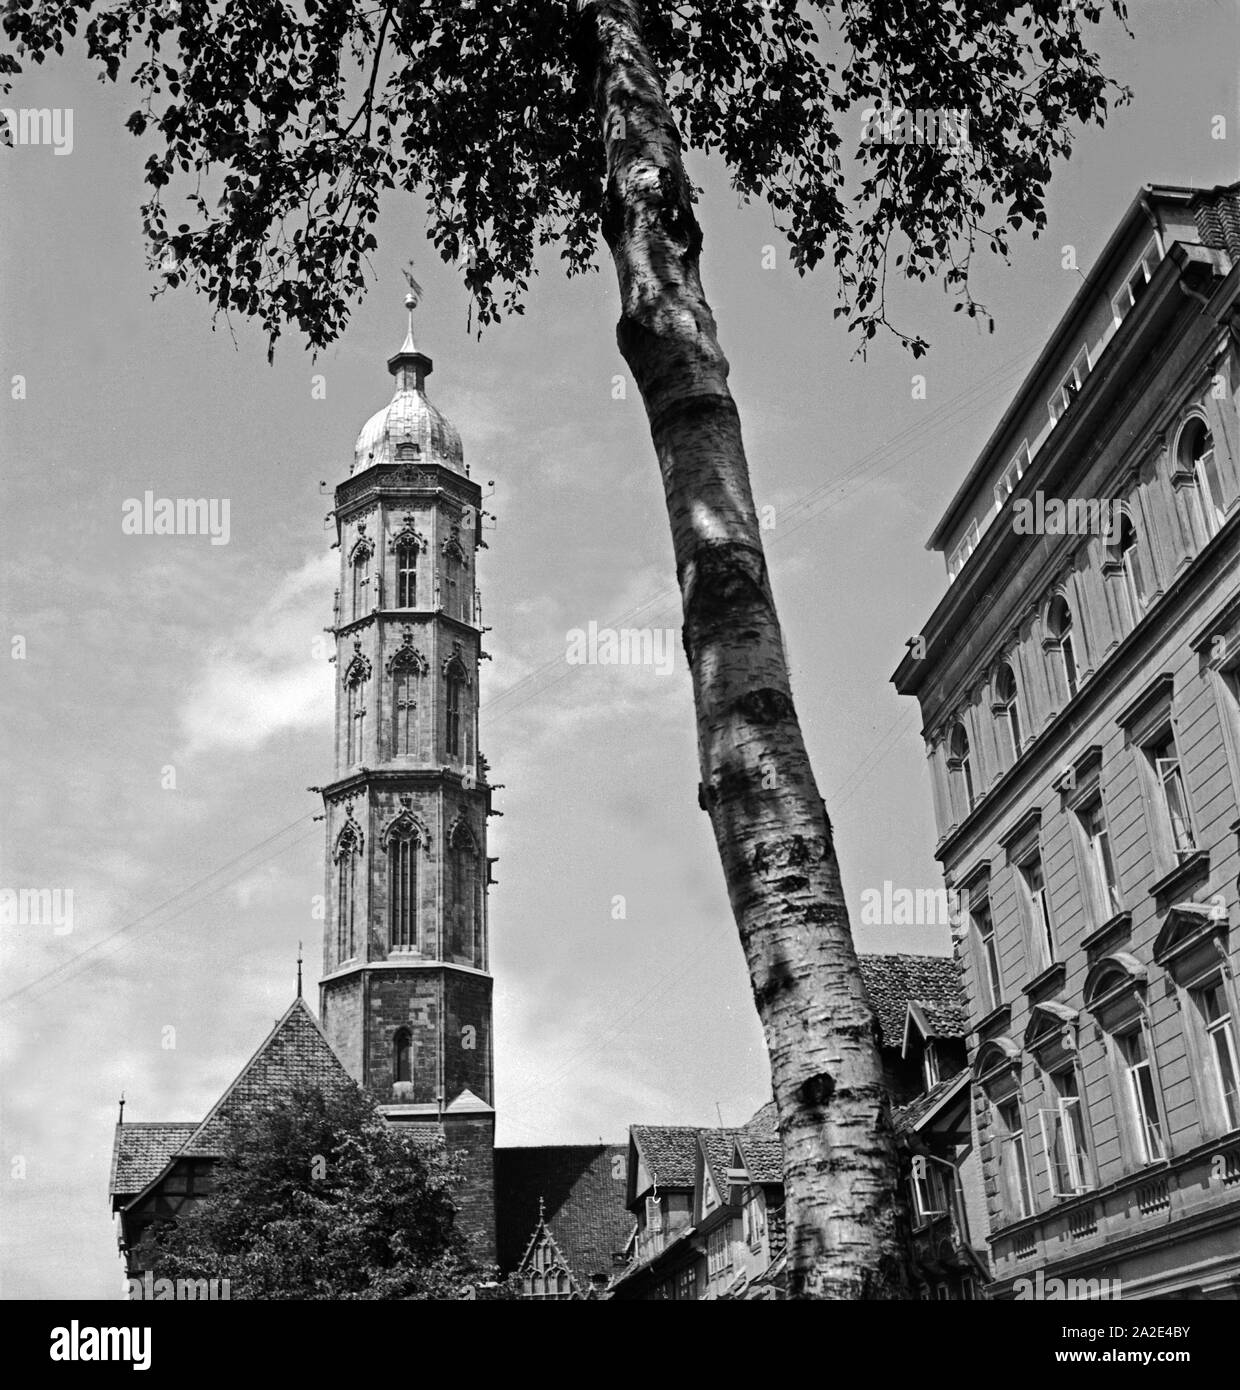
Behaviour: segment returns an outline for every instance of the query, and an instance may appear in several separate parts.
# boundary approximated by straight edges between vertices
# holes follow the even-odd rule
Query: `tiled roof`
[[[114,1196],[137,1194],[163,1171],[168,1162],[198,1127],[198,1122],[180,1123],[144,1122],[120,1124],[116,1127],[109,1190]]]
[[[692,1188],[695,1180],[698,1129],[690,1126],[650,1126],[634,1125],[630,1131],[653,1182],[662,1188]]]
[[[934,1110],[947,1094],[952,1091],[968,1069],[966,1068],[942,1080],[929,1090],[905,1106],[895,1108],[893,1114],[893,1122],[897,1132],[905,1132],[915,1127]]]
[[[779,1183],[783,1181],[783,1150],[780,1140],[755,1138],[742,1134],[739,1140],[741,1151],[751,1179],[757,1183]]]
[[[1227,250],[1234,257],[1240,257],[1240,184],[1203,191],[1193,202],[1193,211],[1199,234],[1204,245]]]
[[[317,1086],[327,1090],[354,1085],[302,997],[298,997],[181,1151],[188,1156],[217,1156],[224,1153],[232,1125],[278,1095],[300,1085]]]
[[[182,1123],[127,1123],[116,1126],[110,1187],[112,1196],[135,1196],[162,1173],[174,1156],[219,1157],[225,1150],[232,1122],[297,1085],[317,1085],[327,1090],[354,1085],[303,999],[298,997],[203,1121]],[[443,1136],[442,1126],[427,1126],[425,1134],[419,1129],[416,1137],[430,1143]]]
[[[636,1222],[625,1206],[627,1145],[595,1145],[495,1149],[495,1181],[498,1264],[505,1274],[517,1268],[538,1225],[540,1200],[545,1224],[562,1253],[581,1292],[589,1291],[592,1274],[612,1275],[614,1254],[624,1251]]]
[[[754,1139],[779,1140],[778,1117],[776,1104],[772,1099],[759,1109],[743,1128],[746,1135]]]
[[[964,997],[956,965],[952,958],[909,954],[861,954],[859,963],[864,982],[879,1019],[881,1045],[890,1048],[901,1048],[908,1004],[919,1003],[928,1016],[934,1011],[944,1025],[954,1029],[939,1036],[960,1037],[967,1033],[967,1019],[964,1013]],[[958,1019],[951,1011],[960,1010]]]
[[[917,1000],[932,1030],[932,1036],[952,1039],[965,1037],[969,1031],[969,1023],[967,1009],[963,1003],[948,1003]]]
[[[731,1167],[739,1131],[734,1129],[704,1129],[699,1132],[704,1156],[715,1183],[717,1195],[725,1202],[728,1194],[725,1174]]]

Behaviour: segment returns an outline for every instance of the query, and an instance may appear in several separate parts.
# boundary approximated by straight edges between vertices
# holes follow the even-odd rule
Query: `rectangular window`
[[[1157,811],[1175,857],[1181,859],[1194,852],[1196,845],[1180,761],[1173,733],[1169,729],[1146,748],[1147,756],[1154,770],[1158,798]]]
[[[1209,1080],[1229,1129],[1240,1128],[1240,1068],[1230,1006],[1221,976],[1216,976],[1212,981],[1193,990],[1192,996],[1201,1018],[1206,1044],[1206,1064],[1210,1072]]]
[[[925,1223],[947,1214],[949,1194],[940,1169],[934,1161],[922,1155],[915,1155],[911,1162],[911,1186],[915,1214],[919,1223]]]
[[[1166,1155],[1161,1119],[1158,1108],[1156,1087],[1143,1026],[1117,1038],[1127,1091],[1127,1099],[1136,1153],[1142,1163],[1160,1162]]]
[[[755,1193],[745,1203],[743,1210],[743,1218],[744,1232],[747,1243],[751,1249],[756,1249],[760,1246],[765,1230],[764,1207],[761,1193]]]
[[[696,1300],[696,1268],[691,1264],[677,1273],[675,1280],[675,1298],[681,1301]]]
[[[731,1247],[727,1237],[727,1226],[723,1225],[710,1232],[708,1240],[708,1276],[713,1278],[726,1272],[732,1266]]]
[[[1032,1210],[1032,1185],[1030,1180],[1026,1142],[1018,1101],[1013,1101],[998,1106],[997,1111],[1001,1128],[1000,1141],[1001,1160],[1000,1165],[1007,1210],[1010,1219],[1019,1220],[1029,1216]]]
[[[1053,1108],[1042,1111],[1043,1136],[1049,1167],[1053,1195],[1061,1197],[1071,1196],[1086,1190],[1091,1185],[1089,1156],[1086,1135],[1086,1124],[1075,1071],[1069,1068],[1054,1074],[1051,1079],[1055,1103]]]
[[[970,913],[977,947],[977,973],[981,997],[985,1013],[995,1009],[1003,1000],[1001,979],[995,933],[989,901],[983,899],[972,908]]]
[[[1123,909],[1103,804],[1100,795],[1077,811],[1081,832],[1089,894],[1093,907],[1094,925],[1099,926]]]
[[[1020,448],[1007,467],[994,489],[994,494],[996,511],[1000,511],[1028,467],[1030,462],[1030,453],[1027,441],[1022,441]]]
[[[648,1234],[661,1233],[663,1229],[663,1213],[660,1199],[655,1197],[646,1197],[646,1227]]]
[[[1048,407],[1052,423],[1057,423],[1080,392],[1091,368],[1087,347],[1083,347],[1048,403]]]
[[[937,1051],[933,1042],[927,1041],[923,1054],[923,1076],[926,1089],[928,1091],[938,1084],[941,1078]]]
[[[1032,959],[1035,970],[1038,974],[1056,961],[1056,952],[1043,865],[1040,854],[1035,854],[1019,865],[1019,875],[1025,897],[1025,903],[1031,937]]]

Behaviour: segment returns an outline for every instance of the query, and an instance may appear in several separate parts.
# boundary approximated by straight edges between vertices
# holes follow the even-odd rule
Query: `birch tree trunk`
[[[643,42],[637,0],[583,0],[579,7],[591,30],[594,98],[606,146],[607,170],[603,232],[617,269],[622,305],[617,342],[642,394],[662,474],[683,603],[684,644],[693,679],[701,776],[700,804],[709,812],[768,1047],[784,1154],[791,1298],[908,1298],[909,1294],[894,1141],[873,1016],[856,961],[827,810],[817,789],[793,704],[781,633],[767,573],[737,411],[727,385],[728,367],[699,278],[701,233],[662,81]]]

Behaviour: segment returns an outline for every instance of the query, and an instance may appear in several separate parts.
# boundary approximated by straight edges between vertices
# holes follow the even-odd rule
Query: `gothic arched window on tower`
[[[446,751],[450,757],[461,757],[462,711],[464,680],[454,667],[450,667],[447,673],[446,684]]]
[[[335,856],[337,880],[336,917],[338,963],[353,959],[357,953],[356,910],[356,873],[357,859],[360,852],[360,838],[354,825],[349,820],[337,840]]]
[[[409,950],[417,947],[417,837],[398,833],[390,838],[388,850],[389,894],[389,945],[391,950]]]
[[[396,554],[397,576],[397,607],[402,608],[411,608],[416,606],[416,571],[417,549],[412,543],[402,543],[397,548]]]
[[[354,550],[352,562],[353,584],[353,597],[352,616],[355,620],[365,615],[370,609],[371,569],[371,547],[367,544],[359,544]]]
[[[413,1045],[411,1031],[406,1027],[401,1027],[396,1033],[393,1040],[393,1082],[412,1082],[413,1058]]]
[[[346,764],[352,766],[361,760],[363,747],[365,711],[363,690],[360,682],[348,684],[346,704]]]
[[[395,671],[393,682],[393,753],[398,756],[413,755],[416,751],[417,674],[414,669],[408,667]]]
[[[482,941],[482,880],[477,843],[467,824],[459,819],[450,830],[448,841],[450,950],[453,957],[481,969]]]

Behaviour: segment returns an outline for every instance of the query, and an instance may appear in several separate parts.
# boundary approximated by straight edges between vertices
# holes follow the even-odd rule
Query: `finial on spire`
[[[545,1213],[544,1198],[540,1194],[539,1201],[539,1222],[542,1223],[545,1221]]]
[[[119,1100],[119,1106],[118,1125],[123,1125],[123,1118],[125,1103],[125,1098],[123,1090]]]
[[[302,943],[299,939],[298,947],[297,968],[297,998],[302,998]]]
[[[409,288],[404,300],[408,315],[408,324],[406,337],[400,351],[404,353],[417,353],[413,330],[413,313],[424,294],[423,289],[412,273],[412,259],[402,273],[408,284]]]

